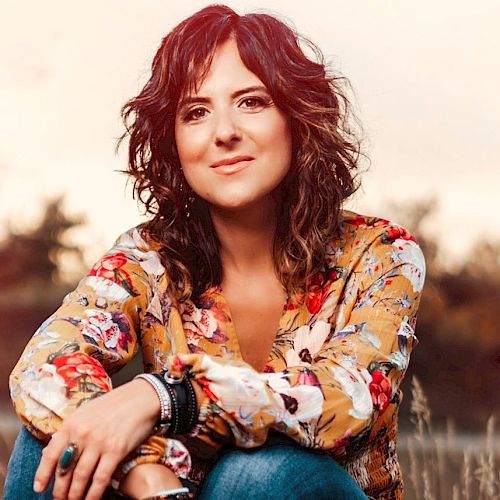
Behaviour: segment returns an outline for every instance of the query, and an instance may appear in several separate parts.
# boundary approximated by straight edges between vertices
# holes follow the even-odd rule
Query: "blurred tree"
[[[63,210],[63,196],[47,201],[40,223],[33,229],[22,233],[10,231],[0,246],[0,402],[8,400],[7,378],[25,345],[36,329],[54,310],[74,284],[64,283],[60,273],[60,262],[62,255],[70,253],[83,266],[82,250],[65,242],[66,233],[71,229],[81,225],[84,221],[82,216],[67,216]]]
[[[58,197],[47,202],[43,216],[38,226],[32,230],[24,233],[18,233],[10,230],[8,236],[0,246],[0,286],[2,290],[34,281],[48,285],[61,283],[60,266],[60,259],[62,254],[67,253],[73,254],[79,262],[83,264],[83,256],[81,251],[78,247],[67,244],[64,240],[64,235],[68,230],[80,225],[85,221],[81,216],[67,216],[62,210],[63,197]]]
[[[477,242],[460,267],[453,270],[445,269],[439,257],[439,241],[424,230],[425,221],[435,212],[436,200],[427,200],[404,207],[396,207],[398,215],[417,238],[426,258],[427,275],[417,323],[417,335],[419,343],[412,355],[409,371],[403,385],[403,391],[409,395],[411,374],[415,374],[421,381],[429,397],[430,406],[438,426],[444,426],[450,417],[461,427],[468,430],[483,429],[490,414],[500,417],[500,393],[497,388],[500,377],[500,338],[497,333],[500,316],[498,309],[500,302],[500,244],[483,241]],[[409,422],[409,401],[402,406],[403,425]]]

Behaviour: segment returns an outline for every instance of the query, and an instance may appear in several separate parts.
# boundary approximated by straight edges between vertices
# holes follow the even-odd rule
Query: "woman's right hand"
[[[43,451],[41,461],[35,476],[35,483],[38,483],[37,492],[45,490],[51,478],[55,474],[53,498],[73,500],[84,498],[88,500],[97,500],[101,498],[118,464],[150,435],[160,412],[160,404],[155,391],[146,380],[136,379],[82,405],[75,412],[64,419],[59,428]],[[79,454],[76,464],[63,475],[57,466],[60,456],[72,441],[77,445]]]
[[[172,470],[161,464],[144,463],[135,466],[122,481],[120,490],[129,497],[136,499],[152,496],[161,491],[183,487],[182,484]]]

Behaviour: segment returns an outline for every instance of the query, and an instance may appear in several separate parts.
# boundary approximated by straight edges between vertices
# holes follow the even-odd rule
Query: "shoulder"
[[[349,237],[356,237],[363,236],[367,238],[376,238],[385,233],[392,228],[404,228],[386,219],[369,215],[364,215],[350,211],[342,210],[341,213],[341,237],[345,239],[349,239]]]
[[[412,265],[420,270],[421,274],[425,274],[425,259],[416,238],[404,227],[396,223],[379,217],[364,215],[345,210],[341,212],[342,218],[339,237],[333,242],[329,254],[334,261],[342,260],[344,266],[351,268],[366,264],[367,260],[373,263],[381,262],[386,266]]]
[[[144,252],[157,251],[160,245],[152,239],[145,227],[145,224],[139,224],[121,233],[116,239],[111,250],[118,249]]]
[[[132,270],[137,273],[158,277],[162,276],[165,272],[158,251],[159,245],[150,237],[143,224],[131,228],[119,235],[112,246],[106,253],[92,268],[90,275],[111,274],[117,275],[121,272],[130,274]]]

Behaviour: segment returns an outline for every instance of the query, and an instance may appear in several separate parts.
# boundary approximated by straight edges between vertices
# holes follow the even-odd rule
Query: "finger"
[[[93,451],[89,448],[86,448],[82,453],[72,472],[72,476],[67,497],[70,500],[83,498],[84,493],[98,463],[99,459],[99,453]]]
[[[49,443],[42,449],[42,458],[35,474],[33,487],[36,492],[41,492],[46,489],[55,471],[59,459],[62,452],[66,446],[68,439],[65,433],[58,431],[60,432],[54,433]]]
[[[69,489],[72,481],[73,470],[72,468],[63,474],[62,474],[59,469],[56,469],[55,479],[53,489],[53,500],[66,500]]]
[[[98,500],[102,498],[104,493],[110,482],[113,474],[118,464],[119,460],[112,455],[102,455],[92,479],[92,484],[84,500]]]
[[[74,443],[68,443],[62,453],[62,461],[60,458],[56,471],[53,492],[53,497],[57,499],[67,499],[69,490],[73,479],[74,469],[77,465],[81,453],[78,448]],[[64,467],[60,462],[65,462]]]

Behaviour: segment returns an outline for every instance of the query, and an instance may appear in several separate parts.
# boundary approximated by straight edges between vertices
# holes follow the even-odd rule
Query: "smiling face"
[[[180,162],[186,179],[193,191],[210,205],[223,209],[231,210],[250,207],[271,199],[271,193],[281,182],[290,168],[292,143],[289,119],[277,108],[262,81],[243,64],[235,41],[231,39],[219,46],[215,53],[209,70],[196,95],[186,95],[179,103],[175,123],[175,139]]]

